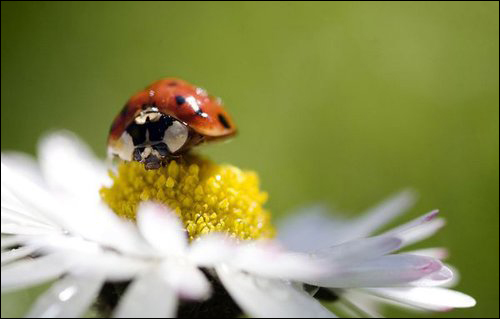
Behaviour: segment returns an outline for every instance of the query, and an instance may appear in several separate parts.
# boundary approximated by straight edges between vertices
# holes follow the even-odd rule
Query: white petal
[[[400,248],[402,241],[396,237],[384,236],[376,236],[378,237],[365,238],[351,241],[325,249],[321,250],[313,254],[315,257],[327,260],[332,264],[342,265],[358,263],[364,261],[376,258],[392,252]]]
[[[442,283],[438,286],[445,288],[451,288],[456,286],[460,281],[461,277],[459,272],[458,269],[453,266],[449,264],[444,264],[444,265],[452,274],[452,278],[449,279],[449,280]]]
[[[117,250],[128,253],[141,256],[150,254],[152,250],[142,237],[137,230],[137,226],[132,222],[119,217],[101,203],[97,204],[94,203],[75,201],[60,203],[63,206],[61,210],[65,212],[64,216],[59,217],[65,225],[65,229],[69,232],[105,246],[109,246]]]
[[[42,237],[38,237],[34,240],[26,243],[39,246],[41,251],[48,253],[56,252],[62,254],[73,262],[72,268],[67,271],[77,275],[82,275],[92,277],[99,275],[105,276],[107,280],[114,281],[121,281],[128,280],[136,275],[147,267],[150,262],[143,259],[132,256],[120,254],[112,250],[106,250],[95,243],[78,238],[67,236],[46,236]]]
[[[240,272],[226,266],[221,266],[216,269],[219,277],[225,287],[237,304],[250,316],[261,318],[270,318],[274,317],[291,318],[330,318],[335,316],[325,308],[317,301],[306,293],[298,289],[288,282],[280,280],[274,280],[261,278]]]
[[[71,269],[71,272],[80,275],[94,276],[101,273],[108,281],[124,281],[129,280],[134,277],[148,266],[147,263],[139,259],[119,255],[112,252],[102,252],[98,254],[85,254],[79,256],[80,263]]]
[[[347,291],[342,291],[342,297],[339,303],[345,305],[346,310],[350,310],[352,314],[350,316],[357,318],[359,317],[364,318],[384,318],[379,311],[379,303],[373,301],[373,298],[369,298],[362,294],[353,294],[351,288]]]
[[[60,220],[59,216],[64,214],[60,212],[60,206],[53,196],[43,188],[43,185],[39,185],[28,179],[20,173],[14,170],[2,162],[1,164],[2,194],[2,204],[4,204],[4,195],[9,197],[9,205],[15,205],[14,199],[17,199],[17,203],[22,203],[22,206],[25,207],[23,213],[33,215],[31,216],[40,215],[59,225]],[[4,187],[6,190],[4,193]]]
[[[4,183],[11,193],[20,199],[21,203],[27,207],[27,211],[36,212],[63,228],[67,231],[81,236],[124,251],[139,254],[146,250],[146,247],[132,225],[122,220],[101,203],[95,203],[79,197],[60,196],[56,198],[38,185],[27,179],[2,163],[2,196]],[[37,231],[32,227],[26,228],[10,224],[6,225],[2,224],[2,231],[15,234],[33,234]],[[113,230],[113,236],[110,236],[110,230]]]
[[[445,220],[441,218],[438,218],[416,228],[403,234],[404,246],[408,246],[421,241],[430,237],[434,235],[438,231],[445,226]]]
[[[460,292],[444,288],[432,287],[418,287],[414,288],[378,288],[364,289],[367,291],[381,297],[408,304],[408,305],[436,311],[444,311],[449,310],[452,308],[464,308],[473,307],[476,303],[473,298]]]
[[[35,304],[27,315],[28,318],[67,318],[82,317],[87,309],[93,302],[97,296],[101,287],[104,282],[102,277],[84,277],[66,276],[58,281],[46,292],[42,296],[38,298]]]
[[[346,298],[349,300],[356,300],[359,302],[366,303],[370,304],[374,308],[379,310],[379,312],[384,310],[385,305],[390,305],[394,307],[401,308],[410,312],[423,312],[423,309],[412,306],[391,300],[382,298],[362,289],[355,288],[353,289],[346,289],[342,290],[342,298]],[[381,315],[379,318],[383,318]]]
[[[291,250],[299,252],[308,252],[327,247],[334,244],[338,243],[342,227],[346,225],[347,221],[335,217],[323,204],[310,207],[304,208],[293,214],[282,221],[278,225],[278,240]]]
[[[36,222],[43,223],[47,225],[55,226],[55,224],[41,214],[38,210],[30,208],[25,205],[10,191],[8,186],[2,181],[1,196],[1,203],[2,217],[11,216],[16,217],[16,216],[29,219]],[[12,182],[17,183],[17,180]]]
[[[284,279],[300,281],[319,278],[330,270],[330,265],[321,260],[312,258],[310,255],[302,253],[293,253],[284,250],[274,242],[263,241],[253,243],[241,244],[232,260],[228,262],[232,267],[249,272],[258,276]]]
[[[42,253],[50,254],[55,252],[66,253],[68,257],[71,254],[80,254],[97,253],[101,251],[101,247],[96,243],[87,241],[79,237],[75,237],[62,234],[51,234],[43,236],[25,236],[24,238],[23,245],[39,247]]]
[[[55,224],[66,230],[78,233],[78,229],[83,227],[79,219],[86,219],[86,213],[78,210],[86,208],[83,204],[76,201],[73,203],[68,203],[68,198],[60,197],[55,198],[54,194],[48,192],[46,188],[42,185],[37,185],[32,181],[27,179],[21,174],[13,170],[2,162],[2,190],[4,186],[25,206],[27,211],[36,213],[41,215]],[[70,214],[74,211],[78,211],[79,214]],[[94,207],[89,211],[93,212],[96,208]]]
[[[21,247],[14,249],[9,250],[5,252],[2,252],[1,257],[1,263],[2,265],[25,257],[28,256],[37,250],[37,247],[29,246],[23,246],[25,247]]]
[[[89,243],[77,238],[67,239],[61,237],[56,243],[57,238],[41,237],[43,238],[37,238],[36,243],[40,245],[40,250],[47,253],[58,253],[62,254],[72,261],[72,267],[66,271],[78,275],[93,277],[99,275],[105,276],[108,281],[122,281],[129,280],[149,266],[149,261],[131,256],[119,254],[111,250],[104,250],[94,243]]]
[[[51,255],[44,256],[31,260],[23,260],[12,263],[2,267],[1,272],[1,280],[2,292],[16,290],[35,285],[57,278],[69,269],[73,262],[65,256],[60,254],[53,254]]]
[[[446,248],[442,247],[437,247],[433,248],[430,248],[406,251],[402,253],[409,253],[409,254],[425,256],[435,258],[441,260],[447,259],[449,256],[449,252]]]
[[[389,231],[384,233],[383,235],[396,236],[402,239],[403,242],[402,247],[404,247],[427,238],[431,236],[444,226],[445,223],[443,219],[436,218],[438,211],[436,210],[400,226]]]
[[[411,286],[423,287],[428,286],[428,287],[437,286],[447,286],[452,280],[453,282],[454,275],[453,271],[444,264],[441,269],[437,271],[408,284]]]
[[[137,215],[137,223],[140,230],[145,239],[154,247],[159,251],[165,254],[180,255],[185,254],[187,243],[187,236],[179,219],[174,213],[165,206],[151,202],[148,202],[140,204]]]
[[[73,133],[63,131],[49,134],[42,139],[39,144],[39,159],[42,172],[47,182],[52,189],[70,193],[74,195],[84,197],[88,200],[96,202],[100,201],[98,190],[105,184],[109,183],[109,178],[107,174],[106,169],[102,162],[96,159],[88,147],[79,139]]]
[[[363,318],[362,314],[358,311],[355,311],[352,306],[348,306],[347,302],[344,302],[345,298],[334,304],[334,310],[339,314],[341,318]]]
[[[38,218],[23,214],[5,207],[1,207],[1,220],[2,224],[15,224],[19,226],[27,226],[31,227],[40,228],[50,229],[56,231],[59,229],[52,224],[46,223],[38,219]]]
[[[6,152],[1,152],[1,162],[21,173],[27,178],[37,183],[42,184],[43,179],[41,173],[39,166],[34,157],[27,154],[13,151]]]
[[[3,221],[2,220],[1,229],[1,233],[3,234],[18,235],[40,235],[53,234],[54,230],[53,229],[37,227],[29,226],[24,226],[12,223],[7,223]]]
[[[415,193],[409,190],[405,190],[395,195],[373,208],[364,213],[362,216],[353,221],[343,234],[343,241],[364,237],[371,234],[388,223],[393,219],[406,211],[414,204],[416,197]]]
[[[228,237],[220,234],[209,234],[196,239],[190,244],[188,255],[189,260],[200,267],[211,267],[219,263],[224,262],[233,258],[237,248],[235,241]]]
[[[165,281],[184,299],[197,300],[202,300],[207,298],[211,291],[210,284],[202,272],[197,268],[192,266],[191,264],[180,259],[174,259],[168,260],[168,259],[162,263],[161,270]]]
[[[443,266],[438,260],[428,257],[403,254],[399,255],[393,255],[385,256],[362,263],[335,270],[328,276],[316,281],[307,281],[311,284],[325,287],[340,288],[371,287],[387,287],[408,284],[439,271]]]
[[[1,245],[2,251],[7,248],[13,247],[16,246],[20,246],[26,240],[26,236],[2,236],[1,239]]]
[[[157,270],[152,270],[142,274],[141,276],[131,283],[122,297],[114,313],[114,317],[119,318],[168,318],[175,317],[177,304],[178,303],[176,294],[174,290],[164,279],[162,274]]]
[[[393,228],[383,234],[398,234],[406,232],[406,231],[414,229],[416,227],[429,222],[433,220],[438,216],[439,212],[438,210],[433,210],[406,223]]]

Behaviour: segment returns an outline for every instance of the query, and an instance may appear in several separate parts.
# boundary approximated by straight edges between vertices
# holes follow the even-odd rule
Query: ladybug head
[[[193,131],[189,126],[173,117],[160,112],[154,107],[143,109],[126,128],[122,135],[111,151],[122,159],[129,161],[137,161],[145,164],[145,169],[158,169],[167,158],[174,158],[187,151],[192,146],[199,143],[203,140],[202,136]]]

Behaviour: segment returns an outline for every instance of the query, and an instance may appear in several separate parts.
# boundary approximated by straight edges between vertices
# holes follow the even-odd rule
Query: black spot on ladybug
[[[185,103],[186,101],[186,100],[183,96],[178,95],[174,97],[176,98],[175,99],[178,106],[179,104],[179,106]]]
[[[218,118],[220,122],[226,129],[230,129],[231,126],[229,124],[227,120],[224,115],[220,114],[219,113]]]
[[[179,84],[175,81],[171,81],[173,82],[170,82],[166,85],[171,86],[176,86]]]

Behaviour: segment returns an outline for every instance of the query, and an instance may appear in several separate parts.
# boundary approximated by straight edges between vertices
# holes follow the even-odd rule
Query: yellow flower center
[[[236,167],[229,165],[218,165],[208,160],[193,156],[185,156],[183,159],[170,161],[167,166],[154,170],[146,170],[143,164],[135,162],[123,162],[119,164],[117,173],[110,172],[114,184],[110,188],[103,187],[100,191],[101,197],[117,215],[130,219],[135,221],[138,204],[142,201],[151,200],[163,203],[176,212],[183,222],[191,240],[203,234],[214,232],[222,232],[241,239],[273,238],[275,231],[270,222],[270,213],[261,206],[267,201],[267,193],[259,191],[259,179],[255,172],[243,171]]]

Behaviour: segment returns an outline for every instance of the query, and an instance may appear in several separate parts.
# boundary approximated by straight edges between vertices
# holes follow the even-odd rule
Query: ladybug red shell
[[[205,90],[175,78],[167,78],[158,81],[132,96],[112,123],[108,139],[108,150],[111,155],[115,155],[124,160],[144,162],[147,169],[154,169],[170,158],[179,156],[187,151],[193,146],[203,142],[228,137],[236,134],[236,128],[231,118],[222,105],[221,100],[207,94]]]

